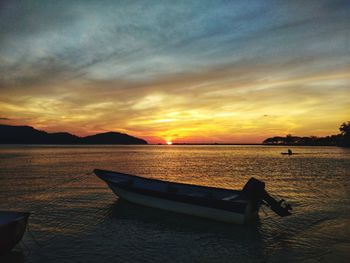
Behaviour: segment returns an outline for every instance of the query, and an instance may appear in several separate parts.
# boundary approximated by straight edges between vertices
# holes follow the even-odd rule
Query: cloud
[[[86,78],[108,79],[123,78],[129,80],[138,79],[157,78],[161,75],[203,70],[221,65],[247,63],[252,65],[287,62],[299,58],[303,58],[306,52],[309,58],[316,51],[316,57],[322,60],[322,53],[331,53],[339,58],[346,52],[341,47],[346,48],[347,13],[335,8],[327,12],[322,4],[291,4],[271,5],[271,8],[258,2],[252,2],[250,6],[242,2],[220,3],[190,1],[180,4],[166,2],[149,5],[142,2],[128,3],[106,1],[103,5],[96,2],[63,1],[52,3],[42,2],[35,5],[12,1],[5,4],[1,18],[2,28],[0,35],[2,42],[0,52],[2,71],[8,74],[2,86],[10,85],[14,82],[21,86],[36,84],[41,81],[45,82],[50,77],[61,81],[72,78]],[[317,42],[320,48],[313,48]],[[308,37],[302,37],[307,33]]]
[[[190,137],[200,134],[209,138],[215,129],[217,134],[227,139],[233,134],[238,134],[242,137],[251,138],[261,130],[268,132],[282,132],[292,129],[301,133],[312,128],[313,123],[306,120],[311,116],[325,127],[320,133],[326,133],[347,114],[349,71],[350,67],[348,38],[349,34],[349,12],[346,1],[323,1],[313,2],[286,2],[282,3],[254,1],[189,1],[180,2],[166,1],[154,3],[143,1],[39,1],[34,4],[20,1],[1,1],[0,16],[0,79],[0,114],[23,120],[50,129],[65,128],[79,134],[102,130],[119,129],[134,131],[142,135],[163,137],[172,135]],[[263,114],[274,118],[260,118]]]

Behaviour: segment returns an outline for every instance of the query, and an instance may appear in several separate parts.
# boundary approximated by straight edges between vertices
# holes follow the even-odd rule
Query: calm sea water
[[[286,148],[258,146],[70,146],[0,146],[0,210],[10,209],[32,211],[28,230],[21,244],[8,256],[0,258],[0,262],[282,262],[350,262],[350,150],[333,147],[297,147],[291,148],[300,155],[286,156],[280,154]],[[148,177],[180,182],[228,188],[241,188],[251,176],[265,181],[269,192],[290,201],[294,209],[294,214],[286,218],[280,218],[267,209],[260,212],[260,222],[254,225],[244,226],[224,224],[135,205],[119,200],[104,183],[91,173],[94,168],[114,170]]]

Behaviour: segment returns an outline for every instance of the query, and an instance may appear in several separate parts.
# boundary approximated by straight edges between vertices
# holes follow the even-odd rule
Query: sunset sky
[[[350,1],[203,1],[9,1],[0,1],[0,124],[29,125],[49,132],[64,131],[79,135],[86,135],[108,131],[119,131],[143,138],[152,143],[168,141],[179,142],[257,143],[270,136],[291,134],[296,135],[322,135],[336,134],[341,123],[350,120]]]

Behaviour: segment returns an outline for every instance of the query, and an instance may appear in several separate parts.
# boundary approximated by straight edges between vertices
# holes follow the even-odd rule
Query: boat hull
[[[22,238],[25,232],[28,220],[30,214],[25,212],[16,212],[0,211],[0,255],[8,253]]]
[[[244,214],[225,211],[208,207],[199,206],[185,203],[162,199],[136,193],[131,192],[117,187],[112,184],[108,184],[109,186],[116,195],[132,203],[139,204],[146,206],[160,209],[175,212],[189,215],[196,216],[229,223],[242,224],[246,222],[247,220],[245,213]]]
[[[129,202],[155,208],[209,219],[224,222],[238,224],[243,224],[257,219],[260,205],[249,200],[239,199],[235,201],[215,200],[203,197],[199,198],[190,195],[199,192],[208,194],[233,194],[238,196],[241,191],[233,190],[212,188],[181,184],[144,178],[130,176],[130,180],[133,180],[133,184],[137,186],[141,186],[153,188],[153,191],[128,186],[124,183],[128,175],[106,171],[106,172],[99,170],[95,172],[101,179],[105,181],[112,191],[119,197]],[[154,190],[156,183],[158,188],[167,187],[176,188],[180,191],[191,189],[194,191],[188,196],[178,195]]]

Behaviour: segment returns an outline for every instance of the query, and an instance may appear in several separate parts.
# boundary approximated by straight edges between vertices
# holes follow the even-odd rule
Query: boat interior
[[[125,174],[113,172],[109,173],[105,172],[106,173],[97,173],[101,178],[108,181],[113,182],[122,186],[126,186],[134,188],[166,193],[193,197],[204,198],[227,201],[232,201],[238,199],[240,195],[241,191],[239,190],[224,189],[220,188],[201,186],[163,181],[155,179],[150,179],[136,176],[132,176]]]

